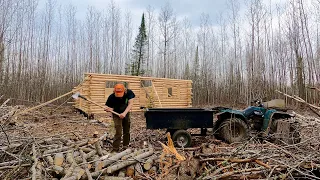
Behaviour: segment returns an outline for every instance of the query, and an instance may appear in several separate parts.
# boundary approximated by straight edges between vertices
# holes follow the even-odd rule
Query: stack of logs
[[[127,179],[124,177],[133,177],[146,176],[151,177],[155,175],[157,168],[154,164],[158,159],[157,153],[151,146],[140,149],[130,149],[130,148],[118,153],[110,153],[103,149],[103,145],[102,141],[109,135],[107,134],[100,137],[92,139],[75,142],[65,138],[49,138],[42,140],[31,140],[24,143],[12,144],[0,147],[0,150],[7,155],[1,154],[4,158],[4,162],[0,163],[0,172],[2,173],[4,180],[6,178],[11,179],[13,174],[10,170],[26,167],[30,167],[30,175],[33,180],[38,179],[50,179],[54,178],[66,180],[91,179]],[[30,152],[26,151],[29,147]]]

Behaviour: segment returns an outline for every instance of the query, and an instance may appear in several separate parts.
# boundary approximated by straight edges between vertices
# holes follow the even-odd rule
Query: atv
[[[284,100],[280,99],[277,99],[263,103],[262,104],[260,100],[256,100],[251,103],[255,104],[243,110],[237,110],[229,108],[221,107],[216,107],[211,110],[216,111],[216,120],[214,126],[214,134],[217,139],[223,140],[229,143],[240,142],[246,140],[251,134],[251,136],[256,134],[259,139],[264,139],[272,141],[272,142],[292,144],[300,142],[300,132],[299,134],[300,124],[294,119],[295,115],[288,112],[288,110],[284,108]]]

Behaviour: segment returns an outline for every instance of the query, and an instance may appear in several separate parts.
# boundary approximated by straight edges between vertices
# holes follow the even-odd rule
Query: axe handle
[[[106,108],[106,107],[99,104],[87,98],[86,99],[86,100],[104,109]],[[120,114],[114,111],[109,111],[112,113],[116,115],[120,116]]]

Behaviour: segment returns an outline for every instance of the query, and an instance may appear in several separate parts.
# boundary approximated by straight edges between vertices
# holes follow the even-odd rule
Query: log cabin
[[[144,108],[183,108],[192,107],[192,81],[188,80],[163,78],[150,77],[134,76],[122,75],[89,73],[85,73],[83,82],[73,89],[80,92],[81,95],[86,97],[99,104],[104,105],[109,95],[113,93],[113,88],[116,83],[124,83],[125,87],[132,90],[135,94],[134,104],[132,110],[133,112],[140,111]],[[107,113],[101,107],[82,99],[77,99],[75,102],[74,107],[89,116],[93,116],[95,114],[103,114]]]

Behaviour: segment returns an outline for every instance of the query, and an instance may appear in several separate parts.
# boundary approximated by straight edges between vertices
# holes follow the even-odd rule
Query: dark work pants
[[[116,132],[114,137],[113,140],[113,149],[115,150],[119,150],[121,141],[122,133],[123,135],[123,146],[128,146],[130,141],[130,114],[128,113],[124,119],[121,119],[116,115],[113,116],[113,119]]]

